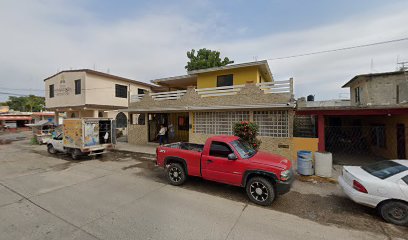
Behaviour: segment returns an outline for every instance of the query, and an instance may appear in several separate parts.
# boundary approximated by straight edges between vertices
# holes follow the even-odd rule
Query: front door
[[[398,159],[406,159],[406,148],[405,131],[405,125],[403,124],[397,124],[397,153]]]
[[[211,143],[209,155],[202,155],[202,174],[203,178],[219,182],[227,183],[233,185],[237,185],[237,186],[241,184],[244,166],[248,162],[244,159],[229,160],[228,157],[229,154],[234,152],[231,147],[227,143],[214,141]]]

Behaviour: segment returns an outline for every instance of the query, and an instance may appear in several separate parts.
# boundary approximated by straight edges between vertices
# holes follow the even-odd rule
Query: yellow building
[[[149,142],[157,142],[157,135],[160,125],[165,125],[169,128],[169,141],[188,141],[202,144],[211,135],[232,135],[232,127],[234,123],[241,121],[252,121],[258,124],[260,128],[261,149],[269,150],[292,158],[293,144],[292,137],[293,133],[292,126],[294,113],[293,80],[275,81],[272,76],[267,61],[256,61],[219,67],[190,71],[185,75],[152,80],[151,82],[158,85],[162,88],[162,92],[158,92],[132,96],[132,101],[128,109],[123,111],[129,112],[131,117],[128,140],[131,144],[145,144]]]

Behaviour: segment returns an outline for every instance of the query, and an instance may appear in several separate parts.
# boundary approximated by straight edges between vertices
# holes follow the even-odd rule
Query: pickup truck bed
[[[204,144],[198,144],[182,142],[176,142],[178,143],[174,143],[165,145],[163,146],[166,147],[176,149],[188,150],[191,151],[202,152],[204,148]]]

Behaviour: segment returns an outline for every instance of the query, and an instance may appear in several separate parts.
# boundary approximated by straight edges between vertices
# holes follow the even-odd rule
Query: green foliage
[[[258,132],[259,130],[259,126],[255,123],[247,121],[243,121],[234,124],[233,129],[234,135],[248,142],[255,150],[259,149],[261,142],[261,140],[257,139]]]
[[[38,142],[36,137],[32,137],[30,141],[30,144],[33,145],[37,145],[40,143]]]
[[[209,50],[211,49],[202,48],[197,51],[197,54],[193,48],[192,50],[187,52],[187,56],[189,59],[185,68],[189,71],[208,68],[226,66],[224,65],[230,64],[235,62],[230,60],[226,57],[222,60],[220,57],[220,53],[221,52]]]
[[[33,95],[28,95],[30,96],[15,97],[17,96],[9,96],[9,100],[5,104],[8,105],[10,109],[12,109],[16,111],[27,112],[37,112],[43,110],[45,105],[45,99],[46,98]]]

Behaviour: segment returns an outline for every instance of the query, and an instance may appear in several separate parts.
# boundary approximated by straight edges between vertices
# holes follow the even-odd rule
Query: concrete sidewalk
[[[136,145],[125,142],[117,142],[115,149],[119,151],[124,151],[141,153],[152,154],[156,155],[156,147],[160,145],[158,144],[152,143],[144,145]]]

